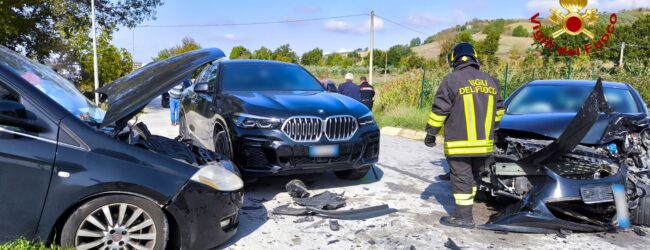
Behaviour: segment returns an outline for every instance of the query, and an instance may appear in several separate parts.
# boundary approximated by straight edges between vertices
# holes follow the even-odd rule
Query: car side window
[[[208,88],[211,92],[212,91],[215,89],[218,73],[218,63],[214,63],[209,69],[207,74],[206,81],[208,84]]]
[[[201,70],[201,71],[196,78],[194,82],[196,83],[205,82],[206,76],[208,71],[210,67],[209,65],[205,67]]]
[[[0,82],[0,101],[12,101],[17,102],[19,101],[19,97],[7,88],[3,82]],[[0,124],[0,128],[18,132],[25,132],[24,130],[18,127],[6,125],[7,124]]]
[[[19,101],[18,97],[6,88],[2,82],[0,82],[0,101]]]

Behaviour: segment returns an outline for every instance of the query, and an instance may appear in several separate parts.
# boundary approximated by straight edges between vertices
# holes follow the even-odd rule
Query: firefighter
[[[472,209],[477,189],[475,177],[493,151],[493,145],[494,131],[502,117],[504,112],[502,99],[499,94],[499,85],[496,79],[481,71],[477,53],[473,46],[469,43],[458,43],[447,57],[453,72],[444,77],[435,95],[426,130],[425,146],[432,147],[436,145],[436,135],[444,125],[444,152],[451,171],[451,177],[452,191],[455,202],[455,208],[451,215],[442,217],[439,223],[449,226],[468,228],[474,228]]]

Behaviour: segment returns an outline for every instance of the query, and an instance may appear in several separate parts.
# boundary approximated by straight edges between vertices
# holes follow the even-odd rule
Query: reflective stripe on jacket
[[[427,133],[436,135],[444,125],[444,136],[445,140],[444,151],[446,156],[455,157],[465,157],[484,156],[492,153],[493,145],[494,131],[503,115],[503,101],[500,95],[498,80],[480,71],[477,63],[466,63],[455,68],[453,72],[444,78],[435,95],[431,111],[428,116]]]

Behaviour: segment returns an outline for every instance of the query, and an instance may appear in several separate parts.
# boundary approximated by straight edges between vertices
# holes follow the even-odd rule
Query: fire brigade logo
[[[616,12],[609,15],[609,23],[604,31],[596,31],[600,34],[595,34],[587,27],[596,23],[599,18],[598,10],[594,7],[583,12],[588,2],[587,0],[559,0],[560,5],[569,13],[555,9],[550,9],[551,14],[547,20],[561,28],[551,34],[545,34],[542,29],[542,23],[539,19],[540,13],[535,14],[529,19],[533,24],[533,38],[544,50],[551,51],[555,51],[562,56],[578,56],[588,54],[596,50],[602,49],[604,45],[608,42],[616,30],[617,16]],[[555,39],[564,34],[573,35],[571,36],[584,35],[589,38],[584,45],[569,47],[556,43]]]
[[[555,9],[550,9],[551,13],[549,20],[550,21],[557,25],[561,25],[563,28],[555,32],[551,35],[555,38],[563,34],[576,35],[583,34],[592,39],[594,38],[595,34],[588,30],[586,26],[592,25],[598,20],[597,9],[593,8],[588,10],[583,14],[580,12],[587,6],[587,0],[560,0],[560,5],[569,12],[566,14],[559,10]]]

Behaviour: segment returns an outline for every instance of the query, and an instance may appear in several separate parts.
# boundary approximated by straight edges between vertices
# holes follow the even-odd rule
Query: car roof
[[[226,60],[220,63],[222,65],[290,65],[297,66],[296,64],[278,61],[270,60],[262,60],[242,59],[235,59],[233,60]]]
[[[592,80],[536,80],[528,83],[528,85],[561,85],[582,86],[586,86],[593,87],[596,81]],[[626,83],[614,82],[603,81],[603,86],[610,88],[628,88],[628,85]]]

